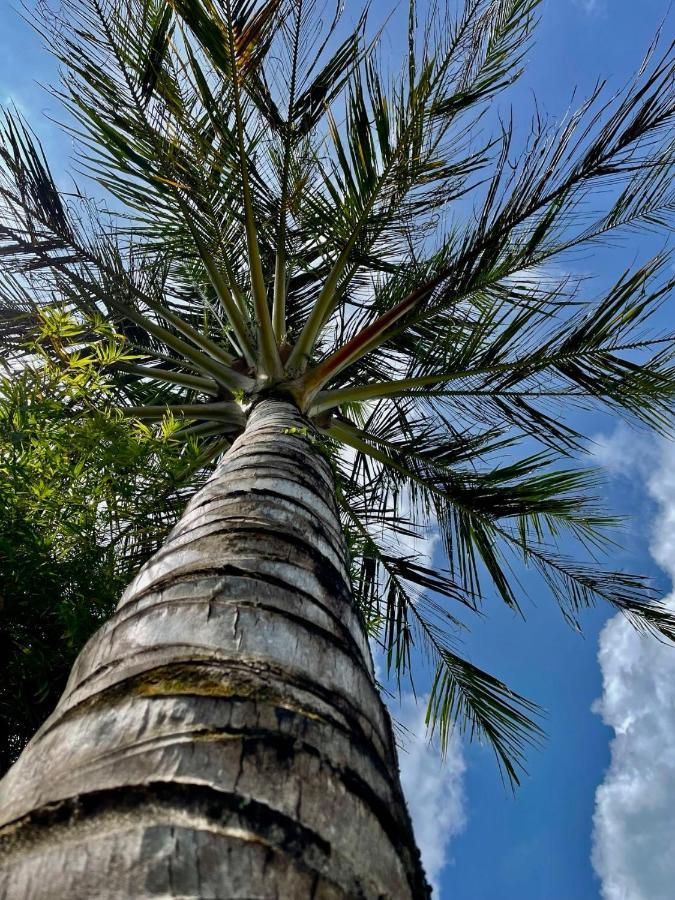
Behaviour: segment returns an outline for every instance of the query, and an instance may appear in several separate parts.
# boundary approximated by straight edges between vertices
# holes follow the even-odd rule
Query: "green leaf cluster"
[[[193,471],[198,455],[195,449],[172,441],[165,431],[156,432],[105,411],[97,402],[109,387],[97,372],[91,372],[83,384],[81,356],[66,373],[51,366],[29,367],[0,379],[0,613],[0,729],[5,737],[0,745],[0,769],[4,770],[51,711],[63,689],[74,659],[90,635],[111,613],[137,567],[158,547],[200,479]],[[57,332],[53,318],[45,326],[43,339],[60,340],[76,326],[62,322]]]

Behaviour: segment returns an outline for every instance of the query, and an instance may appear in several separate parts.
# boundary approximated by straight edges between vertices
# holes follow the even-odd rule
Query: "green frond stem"
[[[195,365],[198,371],[212,376],[217,383],[229,390],[248,390],[255,384],[252,380],[230,368],[234,358],[220,346],[198,331],[170,310],[155,301],[131,283],[125,283],[125,287],[158,316],[174,326],[182,335],[206,352],[200,352],[165,328],[153,322],[133,307],[122,301],[99,286],[95,279],[88,281],[68,266],[62,269],[65,276],[86,293],[93,290],[101,302],[112,307],[119,313],[144,329]],[[77,247],[78,254],[115,281],[119,281],[117,273],[83,248]],[[41,258],[45,256],[43,252],[36,250],[36,255]],[[46,256],[45,263],[50,261]]]
[[[303,371],[310,357],[319,334],[335,307],[338,282],[348,264],[350,255],[356,240],[356,236],[341,252],[326,280],[296,343],[288,360],[287,367],[288,371]]]
[[[295,15],[295,27],[293,33],[293,43],[291,59],[291,71],[286,129],[284,140],[281,188],[279,206],[279,226],[277,231],[272,322],[277,342],[283,341],[286,335],[286,251],[287,213],[291,156],[294,137],[293,116],[296,94],[299,50],[303,8],[303,0],[298,0]]]
[[[234,358],[221,347],[199,332],[171,311],[150,298],[133,284],[123,285],[158,316],[174,326],[177,330],[205,352],[200,351],[162,326],[152,321],[133,307],[122,301],[102,288],[95,279],[88,281],[70,268],[64,267],[62,273],[86,294],[93,290],[100,302],[115,309],[117,313],[129,319],[165,344],[186,360],[192,363],[198,372],[208,375],[229,391],[249,390],[256,384],[253,380],[230,368]],[[84,258],[114,280],[118,280],[117,273],[87,252],[78,248]],[[45,253],[36,250],[36,254],[41,260]],[[145,354],[148,348],[141,348]],[[47,256],[45,263],[50,262]]]
[[[109,296],[106,301],[118,312],[146,330],[176,352],[182,357],[194,363],[199,372],[210,376],[229,391],[251,390],[255,384],[253,380],[214,360],[207,354],[195,348],[175,335],[167,329],[151,321],[131,307]]]
[[[178,26],[196,84],[197,92],[201,98],[213,127],[219,135],[229,137],[229,133],[224,129],[218,106],[209,87],[208,79],[200,67],[181,22]],[[223,297],[217,292],[224,312],[233,325],[232,321],[226,310],[231,309],[227,289],[234,299],[245,324],[250,322],[249,312],[245,297],[238,283],[227,257],[225,246],[222,237],[219,237],[220,253],[219,261],[223,268],[228,282],[223,287]],[[192,214],[179,190],[175,190],[175,195],[183,213],[183,218],[203,260],[204,245],[192,220]],[[251,348],[247,346],[246,351],[238,348],[248,361],[253,366],[254,355]],[[247,329],[242,327],[242,323],[237,320],[237,331],[248,333]],[[212,217],[215,222],[219,216],[212,210]]]
[[[614,230],[631,223],[632,218],[620,223],[603,225],[586,230],[581,234],[556,243],[546,248],[538,248],[536,253],[525,256],[521,253],[516,253],[506,264],[495,267],[494,273],[482,276],[477,280],[470,280],[467,285],[431,305],[419,308],[403,322],[374,338],[371,345],[363,349],[362,356],[386,342],[399,336],[407,330],[424,323],[432,324],[434,317],[445,312],[452,305],[456,305],[480,291],[496,285],[526,269],[541,266],[552,258],[592,241]],[[451,276],[453,271],[471,262],[469,254],[464,254],[452,268],[440,273],[418,289],[429,296]]]
[[[221,421],[239,428],[243,427],[245,419],[242,412],[237,405],[229,402],[217,402],[204,404],[156,405],[147,405],[123,407],[119,407],[118,411],[127,418],[135,418],[143,420],[161,420],[167,415],[196,419],[204,419]]]
[[[221,348],[169,311],[160,305],[154,303],[141,294],[142,299],[157,313],[169,321],[183,334],[215,358],[229,366],[233,359]],[[113,50],[128,87],[139,115],[148,124],[145,109],[126,64],[110,32],[110,25],[106,19],[101,6],[97,5],[96,10],[109,45]],[[242,353],[246,356],[248,341],[246,329],[237,317],[238,310],[230,303],[230,309],[224,309],[229,318],[233,315],[237,321],[230,321],[241,344]],[[188,227],[192,234],[196,236],[189,212],[179,190],[174,189],[174,195],[183,212]],[[153,136],[153,144],[159,153],[159,149]],[[213,284],[222,302],[224,302],[215,284]],[[201,256],[200,242],[197,242],[198,247]],[[150,128],[150,134],[154,135],[154,130]],[[170,179],[167,184],[174,184]],[[211,274],[207,265],[207,271]],[[135,290],[137,294],[142,292]]]
[[[137,358],[147,360],[151,358],[153,362],[159,360],[166,362],[174,366],[178,365],[182,368],[186,369],[200,377],[205,377],[201,368],[196,362],[189,360],[184,357],[180,358],[160,351],[153,348],[130,341],[127,346],[134,351]]]
[[[416,396],[424,387],[483,376],[510,373],[525,378],[571,362],[594,358],[601,354],[632,353],[639,349],[672,344],[672,338],[656,339],[617,344],[604,347],[580,345],[578,349],[547,352],[540,351],[508,362],[462,370],[437,373],[405,379],[398,379],[317,392],[316,383],[326,375],[326,371],[319,377],[323,364],[312,370],[300,382],[303,399],[313,414],[335,408],[344,403],[397,397]],[[514,396],[576,396],[617,402],[621,398],[610,389],[610,384],[598,382],[597,389],[593,390],[590,385],[585,389],[526,391],[501,392],[502,396],[511,392]],[[496,396],[497,392],[493,389],[484,391],[443,389],[436,392],[424,392],[424,396],[477,396],[484,392],[486,396]],[[675,389],[670,378],[663,376],[663,387],[672,393]],[[631,367],[630,363],[614,358],[617,364],[624,362],[627,370]],[[332,378],[344,365],[327,375]]]
[[[575,239],[537,256],[537,249],[573,200],[578,186],[615,174],[616,164],[612,163],[614,155],[628,152],[650,133],[662,126],[670,114],[668,109],[653,122],[647,120],[637,128],[628,127],[600,153],[582,159],[557,186],[546,190],[548,175],[542,175],[541,190],[533,191],[531,203],[522,204],[519,210],[511,211],[508,204],[496,217],[492,225],[483,229],[482,235],[468,246],[451,265],[447,266],[360,332],[313,371],[307,385],[315,389],[345,367],[391,337],[387,329],[396,321],[419,305],[455,273],[461,271],[484,252],[498,246],[520,226],[543,212],[543,221],[538,224],[533,235],[517,258],[517,269],[532,263],[534,255],[537,262],[563,251],[566,245],[575,244]],[[657,92],[660,81],[668,77],[668,67],[663,63],[647,80],[637,96],[648,96],[645,107],[654,101],[648,95],[649,90]],[[418,321],[430,318],[439,308],[424,310]],[[635,169],[648,168],[647,163],[636,164]],[[632,98],[633,105],[637,103],[636,98]],[[453,302],[460,298],[453,295]]]
[[[338,421],[332,421],[327,427],[318,429],[325,434],[397,472],[406,478],[444,499],[453,501],[453,499],[444,488],[428,482],[416,473],[396,460],[390,455],[374,446],[368,441],[372,440],[385,447],[389,447],[388,442],[365,433],[344,422]],[[365,440],[367,436],[369,440]]]
[[[250,365],[254,364],[255,357],[250,344],[250,339],[239,310],[232,299],[232,295],[214,263],[209,257],[193,225],[188,207],[180,192],[170,178],[166,183],[173,186],[173,194],[182,211],[188,228],[195,239],[198,249],[220,301],[240,344],[241,352],[247,359]],[[216,344],[198,332],[174,314],[141,294],[142,299],[158,314],[162,316],[172,324],[183,334],[215,358],[229,365],[232,361],[232,357]],[[141,101],[137,91],[132,87],[133,81],[110,33],[110,29],[100,6],[97,11],[107,37],[109,46],[114,49],[121,69],[123,71],[139,115],[148,123],[144,105]],[[160,149],[153,137],[153,143],[158,154]],[[154,130],[149,128],[150,134],[154,135]]]
[[[257,302],[261,282],[265,299],[266,297],[265,283],[261,279],[262,268],[253,218],[247,165],[243,145],[244,132],[241,113],[241,96],[236,55],[231,42],[233,33],[230,4],[227,4],[226,12],[228,17],[227,36],[223,36],[220,24],[209,28],[205,18],[196,32],[200,41],[205,39],[204,26],[219,44],[222,37],[226,48],[225,59],[221,58],[222,48],[218,48],[217,54],[219,68],[224,62],[232,85],[237,133],[237,149],[242,180],[242,190],[244,201],[245,225],[252,283],[256,281],[253,292],[255,306],[259,324],[261,311]],[[222,259],[229,285],[223,283],[222,276],[216,289],[226,312],[231,309],[227,292],[232,294],[245,321],[249,323],[249,314],[246,301],[227,259]],[[208,110],[210,118],[216,127],[221,130],[217,105],[211,93],[208,82],[190,46],[189,41],[185,40],[185,45],[193,72],[197,80],[201,98]],[[256,366],[255,352],[247,336],[244,342],[246,346],[242,351],[250,366]],[[187,212],[184,216],[204,260],[204,249]],[[191,5],[170,0],[179,14],[185,18],[189,16]],[[232,326],[238,332],[244,331],[239,321],[235,324],[229,315]],[[209,41],[209,48],[213,58],[214,45]],[[274,361],[274,349],[270,358]],[[213,267],[218,272],[215,263]]]
[[[585,471],[565,470],[558,472],[541,472],[542,466],[550,457],[541,454],[522,460],[518,463],[477,477],[476,473],[464,482],[460,475],[409,448],[400,448],[387,441],[339,421],[322,429],[327,435],[369,457],[429,494],[438,498],[443,506],[449,503],[466,522],[470,542],[474,545],[504,601],[519,612],[518,602],[500,564],[493,536],[502,534],[512,546],[518,541],[499,522],[519,520],[521,532],[525,523],[530,522],[539,532],[543,523],[555,534],[556,523],[580,531],[587,531],[591,540],[598,529],[607,527],[612,522],[598,516],[589,504],[593,499],[577,493],[596,484],[596,475]],[[427,473],[416,471],[419,463]]]
[[[335,421],[326,427],[319,430],[338,441],[347,445],[354,449],[395,470],[407,477],[411,476],[415,479],[414,474],[393,460],[386,454],[370,444],[362,438],[358,430],[343,422]],[[439,491],[445,497],[445,492]]]
[[[276,341],[267,299],[267,293],[257,239],[257,234],[253,220],[253,214],[249,190],[247,186],[244,191],[247,241],[250,267],[251,282],[259,344],[259,357],[258,364],[262,373],[272,376],[280,376],[283,370]]]
[[[230,291],[236,302],[243,318],[245,322],[250,322],[250,314],[245,295],[237,282],[236,276],[232,270],[227,258],[223,257],[222,262],[223,267],[227,280]]]
[[[405,299],[364,328],[316,367],[308,371],[303,381],[306,401],[312,398],[320,388],[339,372],[386,340],[389,327],[411,310],[429,294],[426,290],[420,289],[413,292]]]
[[[407,479],[455,506],[462,514],[469,517],[473,541],[496,587],[507,604],[518,611],[518,604],[504,577],[504,573],[493,548],[495,538],[499,538],[526,564],[534,565],[545,579],[566,619],[578,629],[576,614],[581,608],[593,606],[597,598],[603,600],[624,613],[635,625],[675,640],[675,617],[667,608],[657,605],[640,578],[622,573],[603,572],[594,564],[583,566],[569,563],[539,543],[533,544],[528,537],[525,520],[531,520],[537,542],[542,540],[541,524],[546,520],[553,536],[557,533],[550,523],[558,518],[587,544],[598,546],[599,530],[613,524],[611,517],[601,517],[591,511],[575,520],[577,503],[572,496],[571,504],[560,494],[592,484],[592,473],[576,472],[554,473],[535,483],[532,499],[524,501],[527,512],[518,513],[516,507],[522,505],[516,491],[513,495],[515,506],[498,514],[487,514],[479,509],[472,509],[471,498],[455,496],[396,460],[365,441],[357,430],[341,423],[336,427],[325,429],[330,436],[401,474]],[[514,533],[500,523],[500,518],[521,518]],[[390,449],[386,441],[377,441]],[[536,509],[540,505],[542,520]],[[497,501],[501,506],[503,502],[496,496]]]
[[[199,439],[220,435],[222,436],[224,430],[224,426],[222,422],[216,424],[212,421],[206,421],[198,424],[183,427],[171,433],[171,438],[184,441]],[[234,434],[239,429],[233,429]],[[227,441],[227,447],[231,442]]]
[[[469,478],[483,491],[493,491],[495,497],[499,497],[504,485],[510,484],[509,490],[516,491],[523,487],[533,490],[532,496],[514,494],[508,499],[505,493],[501,498],[509,500],[509,507],[490,513],[490,525],[497,518],[509,518],[527,513],[522,507],[522,501],[532,504],[529,511],[534,513],[538,504],[556,499],[560,502],[558,513],[570,514],[571,505],[580,501],[585,506],[589,499],[570,496],[570,492],[598,486],[598,472],[583,469],[542,472],[543,467],[556,457],[551,452],[545,451],[531,455],[487,473],[487,478],[475,471]],[[465,508],[467,513],[478,516],[488,515],[484,510],[471,508],[466,501],[470,496],[465,487],[456,495],[445,487],[431,483],[403,462],[399,463],[392,456],[397,455],[402,459],[416,460],[437,473],[445,471],[452,476],[458,475],[451,463],[409,444],[400,446],[381,436],[357,429],[343,421],[328,426],[339,440],[360,443],[358,449],[385,465],[390,467],[442,497]],[[471,437],[467,439],[475,455],[481,443],[485,453],[508,446],[512,441],[503,438],[490,443]],[[388,455],[379,453],[371,444],[376,444],[388,451]],[[533,480],[517,481],[525,476],[535,476]],[[548,507],[545,512],[550,515],[555,512]]]
[[[401,382],[393,382],[352,387],[333,391],[319,392],[309,410],[309,415],[315,415],[347,404],[375,399],[410,398],[435,398],[442,399],[455,397],[460,398],[476,397],[533,398],[562,398],[573,397],[590,399],[599,396],[588,391],[571,389],[549,390],[482,390],[462,389],[456,390],[442,389],[429,391],[420,389],[419,385],[410,388],[400,387]],[[409,379],[414,382],[419,379]]]
[[[158,316],[175,327],[177,331],[215,360],[229,369],[235,358],[215,342],[197,330],[171,310],[154,300],[130,282],[128,286],[130,290],[140,301],[146,305]],[[115,272],[108,267],[103,270],[115,279]],[[91,262],[99,268],[102,264],[92,256]],[[109,301],[119,307],[123,306],[116,298]],[[129,311],[124,313],[131,318]],[[124,304],[126,310],[131,309]]]
[[[379,318],[373,322],[373,335],[369,341],[358,338],[362,331],[354,337],[356,351],[351,355],[345,365],[353,363],[387,342],[396,338],[415,326],[432,322],[434,317],[445,312],[451,304],[456,305],[475,294],[478,290],[487,288],[515,275],[525,268],[541,265],[552,257],[591,241],[623,225],[630,224],[632,220],[586,230],[583,234],[558,243],[547,249],[539,250],[536,255],[525,258],[519,253],[506,265],[498,267],[492,277],[481,277],[480,282],[472,281],[466,286],[452,293],[452,296],[428,306],[423,305],[424,301],[449,278],[453,271],[470,262],[470,254],[464,254],[452,268],[445,269],[404,298],[391,312],[395,312],[400,307],[404,307],[401,315],[412,312],[411,316],[400,323],[401,316],[395,316],[400,321],[395,326],[393,321],[385,322],[383,327],[378,326]],[[341,364],[331,376],[345,367]],[[478,249],[486,249],[481,244]],[[389,317],[387,312],[383,317]]]
[[[188,344],[179,340],[166,329],[152,322],[140,312],[102,289],[95,280],[87,281],[69,267],[62,267],[62,273],[86,293],[92,288],[103,303],[111,305],[120,313],[165,342],[175,350],[188,358],[201,363],[200,369],[207,369],[210,359],[214,360],[209,372],[226,388],[241,389],[246,387],[241,380],[243,376],[229,369],[234,357],[213,341],[199,332],[173,312],[151,298],[130,282],[123,285],[127,289],[158,316],[174,326],[178,332],[203,350],[207,355],[200,354],[196,358]],[[119,280],[116,272],[90,253],[84,248],[77,246],[77,254],[115,281]],[[13,239],[23,246],[26,252],[30,251],[30,245],[13,235]],[[49,259],[42,251],[35,251],[35,255],[44,260],[45,264],[49,264]]]
[[[245,307],[241,299],[236,299],[227,280],[223,276],[216,262],[207,249],[194,227],[189,225],[197,250],[207,272],[210,281],[215,291],[225,315],[229,321],[242,353],[250,367],[256,367],[256,355],[255,350],[244,315]]]
[[[166,183],[173,186],[173,194],[183,213],[186,223],[196,242],[198,249],[227,316],[240,344],[241,352],[247,359],[250,365],[254,365],[254,357],[247,331],[239,310],[232,299],[232,295],[214,263],[208,264],[208,254],[200,241],[190,217],[190,212],[179,190],[173,185],[173,181],[169,179]],[[224,350],[204,336],[197,332],[179,318],[159,305],[150,303],[147,298],[142,297],[158,315],[162,315],[182,333],[211,355],[228,365],[232,362],[232,358]],[[110,47],[114,49],[120,68],[123,72],[139,115],[148,124],[145,108],[133,84],[133,80],[110,32],[110,27],[99,5],[97,11]],[[150,128],[156,151],[161,152],[154,138],[154,130]]]
[[[227,20],[227,38],[232,76],[232,86],[244,210],[245,229],[250,270],[251,287],[258,335],[258,364],[262,373],[271,376],[280,376],[283,371],[272,325],[253,209],[249,180],[245,141],[245,133],[241,101],[240,75],[235,44],[235,34],[231,0],[225,0],[225,9]]]
[[[287,267],[286,254],[281,242],[285,240],[284,234],[286,228],[280,229],[275,260],[274,290],[273,303],[273,312],[272,316],[273,328],[276,340],[280,343],[284,340],[286,332],[286,289]]]
[[[198,331],[170,310],[147,297],[142,291],[134,290],[132,285],[132,291],[160,317],[175,327],[177,331],[190,341],[203,352],[197,354],[189,344],[177,338],[168,330],[152,322],[145,316],[132,307],[112,296],[105,296],[105,300],[122,314],[138,324],[163,341],[177,352],[198,363],[201,369],[206,371],[214,377],[216,381],[231,390],[244,389],[254,383],[231,368],[234,357],[205,335]]]
[[[466,508],[457,498],[450,495],[444,488],[426,480],[406,466],[394,459],[388,454],[369,443],[361,437],[363,433],[343,423],[336,423],[322,430],[326,435],[343,444],[372,459],[438,498],[442,502],[449,502],[471,522],[472,542],[478,551],[501,597],[508,606],[522,615],[517,599],[499,564],[495,550],[490,539],[492,522],[470,508]],[[479,593],[478,574],[474,557],[474,549],[470,548],[467,556],[462,565],[469,579],[472,593]]]
[[[456,375],[445,373],[440,376],[427,376],[383,382],[377,382],[365,385],[345,387],[341,389],[321,391],[315,396],[309,408],[310,414],[316,414],[349,403],[396,397],[421,395],[421,388],[459,377],[466,377],[463,372]]]
[[[175,384],[213,396],[218,396],[222,390],[213,379],[188,374],[157,367],[138,365],[124,362],[115,365],[114,368],[129,374],[137,375],[140,377],[171,384]]]
[[[148,304],[155,313],[174,326],[176,330],[211,357],[227,368],[231,366],[235,358],[212,340],[194,328],[173,312],[160,304],[152,302]]]
[[[332,422],[328,427],[318,429],[328,436],[367,456],[386,467],[395,471],[411,482],[418,485],[443,500],[448,501],[461,508],[470,516],[476,515],[475,511],[469,508],[464,508],[462,504],[444,488],[428,481],[408,467],[394,459],[387,453],[379,449],[365,439],[366,436],[374,440],[371,436],[354,428],[343,422]],[[387,441],[377,440],[378,444],[391,449]],[[490,527],[493,522],[489,522]]]
[[[346,243],[329,273],[289,358],[288,363],[288,371],[303,371],[310,357],[320,332],[336,308],[341,294],[338,290],[338,285],[343,274],[348,266],[351,254],[359,238],[362,229],[378,199],[380,186],[383,184],[398,158],[398,154],[394,153],[378,179],[377,185],[366,202]],[[399,154],[404,147],[402,141],[398,148]]]

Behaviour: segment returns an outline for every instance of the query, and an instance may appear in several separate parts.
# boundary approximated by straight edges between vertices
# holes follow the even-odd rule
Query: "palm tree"
[[[534,705],[456,654],[455,639],[466,615],[479,611],[489,588],[513,609],[520,609],[512,570],[520,564],[537,570],[572,624],[596,601],[608,602],[641,628],[674,639],[675,621],[640,577],[601,569],[595,557],[616,524],[592,498],[596,475],[573,464],[584,439],[569,421],[570,410],[603,406],[662,431],[669,427],[675,386],[675,337],[652,329],[650,318],[673,287],[665,254],[625,272],[601,296],[587,296],[584,280],[558,274],[568,255],[615,232],[667,228],[673,212],[674,49],[653,46],[635,79],[620,95],[606,99],[601,89],[559,125],[535,117],[518,153],[514,123],[497,119],[489,102],[518,77],[536,16],[537,0],[467,0],[455,17],[435,2],[423,23],[410,2],[404,69],[392,75],[364,16],[350,26],[312,0],[64,0],[58,18],[45,6],[38,28],[64,68],[61,88],[82,169],[117,201],[112,208],[56,186],[38,142],[16,114],[6,113],[2,141],[0,252],[4,262],[3,325],[14,365],[26,360],[23,338],[45,308],[59,307],[80,322],[74,336],[52,342],[54,361],[68,367],[96,356],[109,366],[109,402],[132,419],[171,422],[172,434],[220,460],[160,549],[138,572],[112,616],[80,653],[61,700],[2,783],[3,897],[425,897],[429,894],[401,791],[391,724],[376,688],[367,635],[380,643],[391,671],[407,675],[415,641],[430,652],[436,666],[426,719],[443,744],[455,723],[492,746],[506,778],[517,783],[525,746],[539,736]],[[445,571],[429,567],[404,548],[406,538],[437,527],[448,559]],[[556,549],[561,533],[577,538],[590,559],[580,563]],[[122,341],[117,351],[101,351],[100,317],[112,321]]]

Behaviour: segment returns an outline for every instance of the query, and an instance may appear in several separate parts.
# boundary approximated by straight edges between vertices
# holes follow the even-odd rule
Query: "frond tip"
[[[514,693],[502,682],[452,653],[446,648],[441,648],[427,708],[426,722],[431,734],[437,733],[444,749],[454,728],[459,727],[460,733],[468,732],[469,736],[486,743],[493,749],[501,771],[505,774],[512,787],[520,783],[520,772],[524,770],[524,754],[527,746],[537,746],[543,737],[543,731],[533,717],[542,714],[537,705]]]

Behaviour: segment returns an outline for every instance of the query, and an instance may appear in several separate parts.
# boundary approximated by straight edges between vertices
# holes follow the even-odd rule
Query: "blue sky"
[[[626,771],[633,770],[635,791],[642,791],[639,778],[646,756],[646,738],[664,718],[675,722],[675,704],[661,673],[675,674],[675,654],[635,638],[614,621],[603,633],[602,664],[598,661],[599,637],[612,612],[602,608],[585,615],[583,638],[568,628],[539,582],[527,581],[526,623],[495,603],[485,624],[477,624],[465,643],[468,656],[547,709],[547,745],[528,757],[528,776],[515,797],[504,789],[488,751],[456,742],[443,769],[433,751],[413,740],[401,759],[422,846],[442,898],[457,900],[661,900],[671,896],[674,873],[657,857],[658,849],[675,846],[675,814],[664,813],[663,798],[672,771],[666,762],[649,770],[652,801],[637,813],[616,790]],[[568,108],[575,86],[584,97],[602,75],[618,88],[633,74],[667,6],[664,0],[550,0],[542,6],[542,20],[524,77],[508,95],[517,116],[529,117],[534,93],[541,108],[558,117]],[[675,520],[675,490],[668,474],[675,469],[675,452],[650,438],[622,430],[609,418],[598,416],[583,419],[589,437],[598,438],[594,456],[608,471],[607,502],[615,510],[633,517],[612,564],[653,574],[666,595],[670,589],[668,530]],[[58,109],[36,82],[53,83],[56,71],[38,41],[5,0],[0,5],[0,103],[15,102],[41,136],[57,171],[68,150],[69,142],[45,117]],[[602,278],[655,250],[654,240],[631,237],[630,243],[578,263]],[[407,698],[402,710],[393,709],[407,724],[421,725],[420,715]],[[660,747],[675,759],[675,734],[660,734]],[[596,873],[591,863],[596,792],[601,785],[596,823]],[[631,856],[632,836],[640,852]],[[630,722],[624,719],[626,709],[634,709]],[[658,568],[651,552],[667,571]]]

